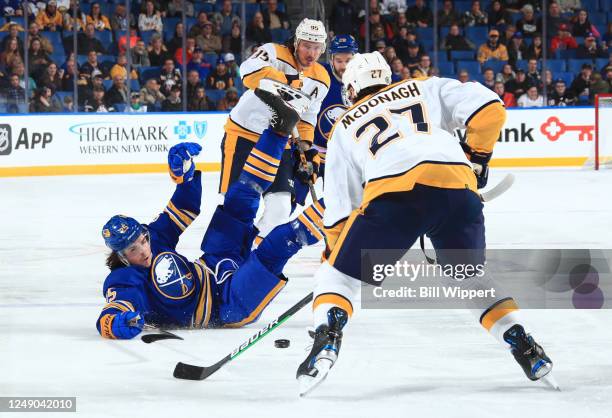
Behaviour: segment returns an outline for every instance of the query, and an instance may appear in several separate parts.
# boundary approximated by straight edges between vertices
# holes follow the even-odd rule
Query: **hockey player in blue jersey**
[[[308,208],[295,220],[276,227],[261,243],[256,250],[251,251],[252,242],[257,234],[254,221],[262,193],[272,184],[290,133],[299,119],[298,113],[285,103],[277,94],[259,88],[254,90],[259,98],[271,108],[273,117],[269,128],[265,130],[247,159],[239,179],[232,184],[225,196],[224,205],[217,207],[201,244],[202,256],[193,262],[176,252],[179,236],[199,214],[202,190],[200,172],[196,170],[193,159],[202,149],[197,143],[182,143],[171,147],[168,157],[170,173],[177,187],[164,211],[151,224],[143,225],[132,218],[120,215],[113,216],[103,227],[102,234],[106,245],[112,251],[106,261],[111,270],[102,287],[106,302],[95,325],[103,337],[114,339],[129,339],[139,334],[145,323],[167,327],[237,327],[256,321],[262,311],[287,283],[282,271],[285,264],[302,246],[312,244],[323,238],[320,231],[323,210],[322,201],[316,202]]]
[[[320,158],[320,166],[318,172],[320,177],[324,177],[325,158],[330,131],[335,122],[348,108],[348,103],[344,93],[344,89],[342,81],[342,76],[348,63],[352,58],[354,54],[358,52],[358,45],[355,39],[350,35],[337,35],[332,40],[330,44],[330,63],[322,64],[329,74],[331,82],[328,92],[322,103],[320,111],[317,117],[317,125],[315,131],[314,144],[313,148],[317,150]]]

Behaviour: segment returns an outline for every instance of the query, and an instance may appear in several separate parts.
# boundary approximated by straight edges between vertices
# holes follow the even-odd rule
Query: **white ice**
[[[104,301],[100,290],[106,273],[100,227],[114,213],[125,213],[147,223],[165,204],[173,189],[165,174],[52,177],[0,179],[0,388],[0,396],[77,396],[77,416],[157,417],[370,417],[609,417],[612,412],[612,312],[579,310],[525,310],[531,330],[555,362],[554,374],[564,391],[556,392],[527,380],[513,358],[478,325],[471,313],[464,311],[422,310],[358,311],[346,332],[340,357],[328,380],[307,399],[298,399],[295,369],[305,356],[311,316],[307,308],[205,382],[178,381],[171,374],[177,360],[204,365],[216,362],[256,330],[310,292],[321,247],[307,249],[292,261],[285,272],[291,281],[256,324],[244,329],[178,331],[185,341],[163,341],[148,345],[137,339],[129,341],[106,341],[98,335],[94,324]],[[500,248],[612,248],[612,171],[560,170],[515,170],[517,182],[506,194],[486,205],[488,246]],[[178,249],[187,256],[197,258],[200,241],[216,201],[217,174],[206,174],[203,213],[185,234]],[[290,349],[275,349],[272,343],[277,338],[291,339]],[[507,172],[495,169],[490,182],[497,182]]]

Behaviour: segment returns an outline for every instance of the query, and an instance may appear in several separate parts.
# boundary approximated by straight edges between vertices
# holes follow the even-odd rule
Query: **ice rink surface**
[[[171,373],[177,360],[208,366],[227,354],[256,330],[310,292],[321,248],[308,248],[291,261],[285,273],[291,281],[258,322],[244,329],[177,331],[185,339],[144,344],[139,338],[128,341],[110,341],[100,338],[94,325],[104,301],[100,290],[107,271],[104,265],[105,250],[99,230],[111,215],[122,212],[148,223],[165,206],[174,187],[165,174],[1,179],[0,288],[0,396],[77,396],[77,416],[156,417],[453,417],[609,417],[612,411],[612,311],[540,310],[524,311],[530,328],[555,363],[554,373],[563,390],[559,393],[527,380],[512,356],[480,327],[469,311],[429,310],[358,311],[345,333],[341,355],[327,381],[308,398],[298,399],[295,372],[309,342],[305,328],[311,324],[310,309],[305,309],[208,380],[200,382],[174,380]],[[498,248],[612,248],[612,171],[557,170],[513,170],[517,177],[514,187],[486,207],[488,246]],[[217,175],[204,175],[203,213],[183,236],[178,251],[195,259],[199,254],[199,243],[216,202]],[[290,349],[274,349],[274,339],[290,338]],[[495,184],[507,172],[494,169],[489,184]]]

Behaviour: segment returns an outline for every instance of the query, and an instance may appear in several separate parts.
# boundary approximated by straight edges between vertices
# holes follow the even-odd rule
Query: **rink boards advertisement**
[[[91,114],[0,115],[0,176],[163,172],[167,170],[166,161],[167,151],[172,145],[184,141],[198,142],[203,146],[203,152],[198,158],[198,167],[205,171],[218,171],[220,167],[223,129],[228,114],[219,112],[204,113],[120,114],[115,113]],[[541,166],[581,166],[594,151],[594,110],[590,108],[546,108],[542,109],[512,109],[508,111],[507,121],[495,147],[492,165],[498,167]],[[466,134],[458,130],[455,134],[461,138]]]

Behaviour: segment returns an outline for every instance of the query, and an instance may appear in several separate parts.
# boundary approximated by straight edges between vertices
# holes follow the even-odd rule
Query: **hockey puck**
[[[275,340],[274,344],[276,348],[288,348],[290,345],[290,340],[286,339],[277,339],[279,340]]]

